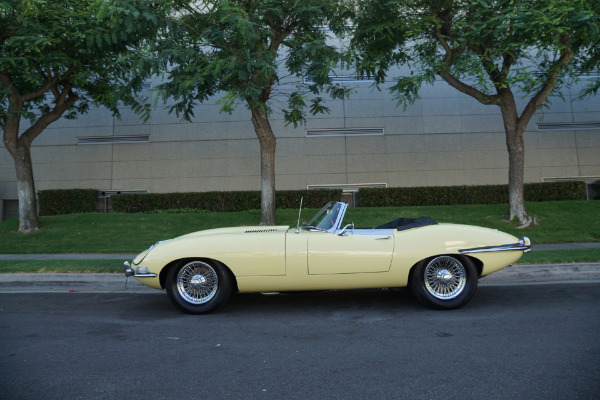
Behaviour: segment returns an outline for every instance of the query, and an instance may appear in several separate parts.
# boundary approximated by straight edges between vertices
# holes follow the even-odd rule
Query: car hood
[[[194,232],[181,236],[177,237],[171,240],[187,239],[196,237],[207,236],[229,235],[242,234],[253,234],[268,233],[281,232],[286,233],[290,226],[243,226],[241,227],[237,227],[221,228],[211,229]]]

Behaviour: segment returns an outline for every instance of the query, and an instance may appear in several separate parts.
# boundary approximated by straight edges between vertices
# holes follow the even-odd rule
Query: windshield
[[[341,209],[342,203],[336,202],[330,202],[313,217],[309,222],[304,224],[304,229],[315,229],[327,231],[334,227],[338,218]]]

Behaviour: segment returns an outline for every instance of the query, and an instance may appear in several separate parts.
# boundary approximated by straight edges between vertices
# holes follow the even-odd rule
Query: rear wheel
[[[176,307],[185,312],[195,314],[201,314],[210,313],[225,303],[229,297],[232,291],[232,279],[227,269],[218,263],[211,263],[199,260],[181,262],[170,270],[167,275],[166,286],[167,295],[171,301]]]
[[[437,309],[454,309],[464,305],[474,296],[477,286],[478,274],[475,266],[472,261],[467,258],[450,256],[439,256],[432,259],[422,261],[416,266],[412,276],[411,287],[414,294],[419,301],[429,307]]]

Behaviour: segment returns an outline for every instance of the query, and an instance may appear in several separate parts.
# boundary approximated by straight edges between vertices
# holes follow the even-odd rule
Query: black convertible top
[[[429,217],[424,216],[417,218],[400,218],[377,227],[374,229],[395,229],[399,231],[430,225],[435,225],[438,223]]]

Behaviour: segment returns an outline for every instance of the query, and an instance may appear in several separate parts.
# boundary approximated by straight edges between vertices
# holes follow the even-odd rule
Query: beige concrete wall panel
[[[345,120],[342,112],[338,116],[334,116],[331,114],[321,114],[307,118],[306,126],[304,128],[309,130],[312,129],[325,129],[345,127]]]
[[[219,158],[226,158],[230,156],[228,149],[228,141],[224,140],[209,140],[201,141],[196,141],[184,142],[183,144],[187,149],[187,159],[192,160]]]
[[[316,174],[320,173],[327,174],[345,174],[347,169],[346,164],[347,159],[345,155],[329,155],[325,156],[307,156],[307,174]]]
[[[461,170],[464,175],[465,164],[463,155],[458,153],[452,152],[429,152],[424,154],[425,156],[425,170],[430,171],[442,171]]]
[[[220,111],[222,106],[218,104],[203,103],[202,105],[195,108],[194,111],[195,116],[192,118],[191,122],[198,123],[227,122],[250,121],[251,117],[250,111],[242,104],[240,104],[230,113]]]
[[[16,179],[15,177],[15,181],[3,181],[2,175],[0,175],[0,199],[17,199],[18,195],[17,192],[17,188]]]
[[[596,177],[600,176],[600,165],[592,165],[590,166],[581,166],[579,169],[581,177],[582,176],[592,176]]]
[[[189,160],[186,176],[198,179],[205,177],[218,177],[225,178],[227,175],[228,163],[228,159],[222,158],[199,158],[195,159]]]
[[[462,185],[466,185],[468,179],[466,171],[459,169],[448,169],[446,170],[442,170],[428,171],[426,182],[426,186],[443,186]]]
[[[80,145],[76,146],[77,152],[77,163],[103,162],[111,162],[113,159],[113,145]]]
[[[67,128],[52,128],[51,124],[33,143],[31,147],[55,145],[77,145],[79,137],[96,136],[111,136],[113,131],[112,126],[100,127]]]
[[[355,154],[347,156],[347,173],[370,173],[383,172],[387,171],[386,159],[384,154],[379,155],[367,154]]]
[[[74,176],[76,180],[82,181],[104,180],[108,180],[112,179],[112,173],[111,168],[113,168],[113,164],[110,162],[80,162],[74,165],[75,171],[73,171]]]
[[[478,151],[467,151],[461,154],[461,156],[464,160],[464,167],[466,172],[482,169],[486,170],[489,169],[497,169],[508,168],[508,152],[505,150],[499,150],[495,151],[491,150],[480,150]]]
[[[525,148],[526,153],[529,148],[538,149],[565,148],[568,149],[576,147],[575,136],[575,131],[539,131],[537,132],[527,132],[524,134]]]
[[[247,190],[261,190],[261,183],[260,176],[255,175],[253,176],[242,176],[230,177],[226,179],[222,180],[221,186],[217,186],[221,188],[216,190],[234,191]]]
[[[422,152],[426,151],[425,143],[425,139],[427,135],[422,134],[410,135],[390,135],[386,134],[384,137],[386,142],[386,153],[401,153]]]
[[[383,105],[383,116],[388,117],[422,117],[424,113],[424,106],[422,100],[416,100],[413,104],[409,104],[405,106],[402,104],[398,104],[397,100],[391,97],[386,98],[382,99]]]
[[[525,157],[525,168],[538,167],[572,166],[578,165],[577,152],[573,147],[572,149],[534,149],[526,150]]]
[[[308,184],[307,177],[305,174],[292,174],[278,173],[276,179],[276,190],[301,190],[306,188]]]
[[[542,182],[543,178],[554,177],[571,177],[579,175],[579,168],[576,166],[559,166],[557,167],[535,167],[525,168],[524,179],[525,183],[531,183]]]
[[[188,140],[192,141],[197,140],[216,140],[239,139],[251,139],[256,138],[254,128],[250,120],[247,120],[226,122],[204,123],[197,123],[191,124],[188,128]]]
[[[141,135],[147,135],[151,134],[151,124],[142,124],[141,121],[139,125],[126,124],[126,125],[114,126],[113,131],[114,136]]]
[[[457,98],[462,94],[445,82],[438,78],[434,84],[426,84],[422,86],[419,91],[419,95],[422,99],[441,98]]]
[[[113,126],[113,123],[116,118],[113,117],[110,111],[104,108],[93,110],[91,109],[88,113],[78,116],[78,118],[71,120],[62,117],[52,124],[52,128],[76,128],[99,127]]]
[[[464,113],[471,114],[471,111],[467,108],[461,108],[461,102],[456,100],[451,100],[447,98],[430,98],[423,104],[422,109],[422,113],[425,119],[432,116],[453,116],[460,115]]]
[[[447,133],[443,134],[436,134],[424,135],[425,148],[427,152],[455,152],[459,153],[463,152],[465,147],[464,143],[465,135],[460,133]]]
[[[465,179],[465,185],[499,185],[508,183],[508,168],[478,168],[480,169],[466,170],[464,171]]]
[[[386,156],[386,170],[390,172],[419,171],[424,171],[428,169],[426,152],[416,152],[414,153],[388,153]]]
[[[241,158],[234,157],[227,159],[226,175],[230,177],[256,176],[260,176],[260,159],[258,153],[256,157],[239,157]]]
[[[75,163],[35,163],[34,161],[33,171],[36,184],[44,181],[57,180],[78,180],[79,171],[78,170],[79,164]]]
[[[260,144],[258,138],[251,138],[253,139],[233,140],[227,140],[227,153],[228,157],[232,158],[239,157],[245,157],[260,158]]]
[[[163,124],[155,124],[149,125],[150,140],[151,142],[176,141],[187,141],[190,133],[190,129],[192,128],[192,124],[185,122],[186,123]]]
[[[345,154],[345,137],[306,137],[306,155],[309,156],[334,155],[341,155]]]
[[[486,114],[484,115],[466,115],[459,118],[461,127],[457,132],[476,133],[504,132],[504,126],[501,114]]]
[[[14,165],[15,164],[0,164],[0,182],[5,182],[16,181],[16,171]]]
[[[126,107],[122,108],[119,108],[120,118],[115,117],[114,122],[115,128],[119,126],[137,126],[142,125],[143,127],[144,121],[142,115],[136,114],[131,108]],[[152,113],[149,120],[145,123],[152,123]]]
[[[300,156],[304,156],[306,153],[306,145],[307,141],[314,138],[306,138],[303,130],[302,137],[290,138],[277,138],[277,142],[276,153],[277,157]]]
[[[383,135],[374,135],[370,136],[346,136],[346,150],[348,155],[359,154],[385,154],[388,150],[386,147],[386,137]]]
[[[575,113],[595,113],[600,112],[600,103],[597,98],[595,101],[594,99],[590,99],[586,101],[573,101],[571,104],[572,110]]]
[[[426,186],[428,171],[408,171],[394,172],[390,171],[388,174],[388,187],[413,187]]]
[[[457,133],[463,132],[462,117],[456,116],[423,116],[423,131],[428,134],[434,134]]]
[[[573,113],[569,112],[565,112],[547,113],[539,111],[531,118],[531,121],[528,127],[533,130],[537,130],[537,123],[551,123],[558,122],[558,123],[567,122],[565,123],[573,122]],[[531,127],[531,125],[533,122],[535,126]]]
[[[358,117],[356,118],[350,115],[346,116],[344,128],[379,128],[383,127],[385,130],[385,119],[382,117]]]
[[[101,190],[105,189],[106,190],[149,190],[151,193],[150,187],[153,181],[150,179],[121,179],[117,180],[113,180],[104,182],[102,181],[98,181],[97,188]]]
[[[385,102],[382,100],[368,100],[364,99],[358,100],[349,99],[344,102],[345,107],[344,111],[346,118],[359,118],[366,117],[364,118],[383,117],[384,115],[384,110]]]
[[[575,132],[576,143],[578,147],[591,147],[600,148],[600,130],[584,130]]]
[[[299,156],[288,156],[276,157],[276,164],[275,169],[276,175],[276,179],[282,175],[287,175],[302,174],[308,171],[308,165],[307,158],[303,155]]]
[[[112,145],[113,149],[113,161],[117,162],[122,161],[147,161],[151,159],[151,143],[120,143]],[[94,146],[100,146],[99,144]]]
[[[153,142],[149,143],[145,143],[144,146],[140,146],[140,150],[144,152],[139,156],[143,157],[145,154],[145,158],[138,158],[141,160],[148,160],[152,161],[157,160],[185,160],[189,159],[188,150],[189,145],[188,142]],[[121,146],[115,144],[115,150],[121,147],[125,148],[125,145]]]
[[[78,157],[77,154],[77,146],[39,146],[31,148],[31,156],[34,164],[51,163],[72,163],[77,162]]]
[[[320,173],[315,173],[307,174],[306,177],[307,185],[332,185],[345,184],[349,183],[347,179],[347,173],[330,173],[330,171],[325,170]]]
[[[374,172],[372,173],[368,172],[360,173],[362,172],[350,173],[348,175],[348,182],[353,183],[389,183],[389,177],[387,171],[381,171],[379,172]]]
[[[592,121],[599,122],[600,120],[600,110],[598,110],[598,111],[577,113],[573,113],[573,121],[576,122],[588,122]]]
[[[506,142],[506,137],[504,132],[490,132],[486,133],[469,133],[465,134],[463,142],[465,152],[467,151],[493,150],[498,151],[502,150],[506,152],[507,151]]]
[[[577,148],[577,156],[578,164],[582,166],[600,166],[600,147],[586,147],[582,148]]]
[[[118,180],[125,179],[132,179],[149,178],[154,177],[154,167],[159,171],[161,166],[167,167],[164,162],[160,163],[160,167],[157,163],[148,161],[118,161],[112,163],[112,179]],[[166,172],[156,172],[159,174],[155,177],[161,177]],[[166,176],[172,176],[171,174]]]
[[[499,107],[494,105],[489,105],[483,104],[472,97],[464,94],[456,92],[458,93],[454,100],[442,99],[450,103],[456,104],[458,108],[458,112],[457,115],[494,115],[501,114]]]

